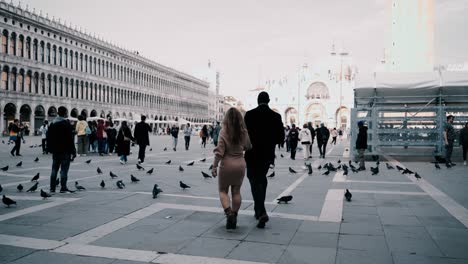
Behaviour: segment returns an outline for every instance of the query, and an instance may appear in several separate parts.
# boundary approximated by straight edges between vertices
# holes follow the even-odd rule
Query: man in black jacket
[[[141,118],[141,122],[140,122],[135,125],[134,136],[135,139],[137,144],[139,145],[138,162],[140,164],[144,163],[146,147],[150,145],[149,137],[149,133],[153,131],[152,130],[150,126],[146,123],[145,124],[146,116],[142,115]]]
[[[262,92],[257,96],[258,107],[247,112],[244,118],[252,146],[252,149],[245,152],[245,158],[247,165],[247,176],[249,180],[254,201],[255,216],[259,221],[257,225],[258,228],[264,228],[269,219],[264,204],[266,195],[266,191],[268,182],[266,177],[270,164],[274,164],[275,154],[275,146],[284,140],[284,134],[283,125],[280,115],[269,108],[268,104],[270,100],[268,93]]]
[[[312,140],[310,145],[309,146],[309,152],[310,154],[309,158],[312,158],[312,147],[314,142],[315,136],[316,134],[311,122],[308,122],[308,128],[311,134],[311,136]]]
[[[321,150],[321,157],[325,159],[326,151],[326,149],[330,135],[330,133],[327,127],[322,123],[320,128],[321,142],[317,144],[320,144],[319,147]],[[317,141],[319,141],[318,139],[317,137]]]
[[[49,127],[47,134],[47,148],[49,153],[52,153],[53,160],[50,181],[50,192],[55,193],[57,173],[60,167],[60,180],[61,186],[60,193],[72,193],[75,191],[68,190],[67,185],[68,171],[70,166],[70,162],[76,157],[76,151],[74,141],[73,127],[66,118],[67,116],[67,109],[64,107],[58,107],[58,116],[54,119]]]
[[[359,121],[358,124],[359,131],[357,136],[356,143],[356,149],[358,153],[359,169],[360,170],[365,170],[364,153],[367,148],[367,127],[364,126],[364,121]]]
[[[296,124],[292,124],[292,127],[289,132],[290,148],[291,155],[290,156],[292,160],[295,160],[296,153],[299,137],[299,132],[295,125]]]

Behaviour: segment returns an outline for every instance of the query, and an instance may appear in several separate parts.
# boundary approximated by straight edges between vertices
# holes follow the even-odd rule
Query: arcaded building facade
[[[165,126],[170,121],[176,121],[182,118],[191,122],[200,123],[213,121],[208,117],[208,83],[204,81],[162,65],[138,55],[138,53],[128,51],[67,26],[54,19],[47,18],[25,8],[8,4],[2,1],[0,5],[0,30],[1,34],[0,49],[0,113],[2,117],[0,124],[0,131],[5,132],[8,123],[17,117],[31,129],[37,130],[45,119],[53,119],[56,115],[59,105],[67,108],[71,117],[81,115],[88,117],[98,116],[119,119],[138,120],[140,115],[146,115],[151,120],[163,121],[158,126]]]

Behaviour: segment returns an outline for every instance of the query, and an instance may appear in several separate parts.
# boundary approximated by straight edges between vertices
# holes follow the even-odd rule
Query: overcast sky
[[[339,47],[344,46],[351,54],[360,72],[370,72],[382,56],[386,43],[388,24],[388,0],[326,0],[239,0],[233,1],[221,0],[63,0],[22,0],[22,5],[28,4],[30,9],[35,8],[56,17],[95,33],[130,50],[137,50],[144,56],[181,71],[191,73],[197,68],[205,67],[209,58],[221,73],[221,88],[223,94],[243,97],[247,91],[256,87],[260,79],[276,79],[295,72],[304,62],[311,64],[317,63],[327,55],[333,41]],[[436,64],[442,64],[468,61],[468,37],[465,32],[468,21],[468,0],[435,0],[435,46]]]

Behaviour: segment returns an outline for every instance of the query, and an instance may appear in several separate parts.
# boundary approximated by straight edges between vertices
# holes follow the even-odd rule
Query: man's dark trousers
[[[448,145],[445,146],[446,150],[446,162],[448,163],[452,163],[451,159],[454,145],[454,140],[448,140]]]
[[[257,164],[251,167],[247,167],[247,177],[249,180],[254,201],[255,216],[258,217],[265,213],[266,213],[265,204],[266,192],[268,183],[266,175],[269,169],[269,163],[259,165]]]
[[[70,165],[71,158],[71,154],[67,153],[69,154],[53,154],[53,159],[51,175],[50,180],[50,189],[51,191],[55,191],[56,185],[56,181],[59,168],[60,168],[60,177],[61,189],[67,189],[67,181],[68,173]]]
[[[186,150],[189,150],[190,140],[190,136],[184,136],[185,142],[185,146]]]
[[[294,140],[290,142],[290,146],[291,156],[292,159],[295,159],[297,147],[298,142],[295,140]]]
[[[317,139],[317,144],[319,151],[320,158],[323,154],[322,151],[322,141],[318,140]]]
[[[145,156],[145,151],[147,146],[145,145],[139,145],[139,150],[138,159],[142,162],[144,162]]]
[[[21,141],[21,137],[17,136],[15,141],[14,142],[15,144],[12,150],[11,149],[11,154],[20,155]]]
[[[323,157],[325,158],[326,153],[326,149],[328,141],[327,139],[327,141],[323,141],[321,147],[322,148],[321,152]]]

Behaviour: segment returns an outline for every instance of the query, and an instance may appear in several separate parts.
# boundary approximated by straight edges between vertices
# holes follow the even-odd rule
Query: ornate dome
[[[314,82],[308,87],[306,97],[308,99],[330,99],[329,90],[325,83],[321,82]]]

